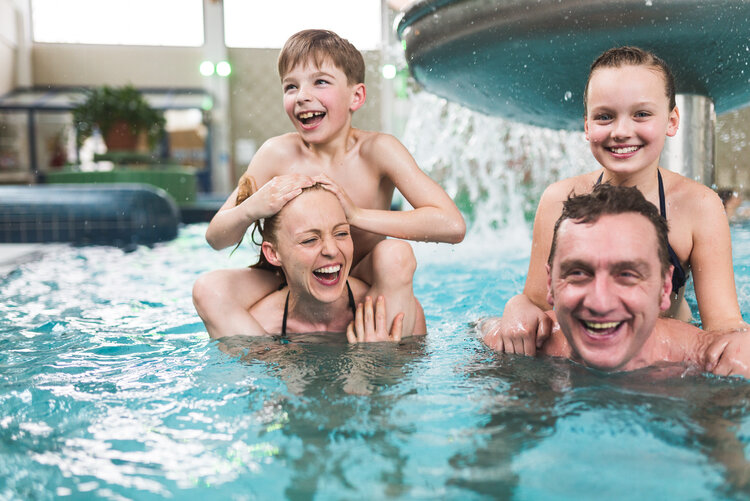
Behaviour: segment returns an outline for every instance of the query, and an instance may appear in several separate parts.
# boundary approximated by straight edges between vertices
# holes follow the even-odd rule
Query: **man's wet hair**
[[[646,200],[642,193],[635,187],[617,186],[606,183],[602,183],[595,186],[591,193],[579,195],[571,194],[563,204],[562,214],[555,223],[548,264],[551,268],[555,253],[559,227],[564,220],[571,219],[575,224],[594,223],[603,215],[616,215],[626,213],[635,213],[646,217],[652,224],[656,232],[658,247],[658,253],[663,275],[668,272],[670,264],[668,249],[668,223],[653,204]],[[614,227],[612,231],[618,231]]]
[[[666,62],[651,52],[632,46],[623,46],[610,49],[601,54],[591,65],[587,82],[585,87],[583,96],[584,104],[584,116],[587,116],[587,99],[589,86],[592,76],[597,69],[604,68],[619,68],[625,66],[644,66],[649,67],[662,75],[665,83],[665,93],[669,100],[669,109],[670,113],[676,107],[675,90],[675,83],[673,74]]]
[[[286,42],[280,53],[278,60],[278,71],[281,79],[298,64],[314,63],[318,68],[328,60],[345,74],[349,85],[364,83],[365,75],[365,64],[362,54],[350,42],[331,31],[318,29],[310,29],[301,31],[291,36]]]

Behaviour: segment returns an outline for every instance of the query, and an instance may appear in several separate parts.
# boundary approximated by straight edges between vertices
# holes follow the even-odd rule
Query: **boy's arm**
[[[692,270],[696,297],[703,328],[707,330],[721,330],[743,328],[749,326],[743,321],[737,298],[732,261],[731,236],[727,219],[721,201],[713,191],[706,188],[701,201],[692,204],[693,237],[693,247],[690,257],[690,265]]]
[[[222,249],[240,242],[250,225],[259,219],[270,216],[278,212],[287,202],[301,193],[302,188],[313,184],[311,179],[307,176],[295,174],[289,175],[273,176],[273,170],[269,167],[277,164],[274,161],[273,146],[269,147],[270,140],[257,152],[247,169],[247,174],[253,175],[257,184],[261,188],[237,206],[236,201],[238,189],[235,189],[212,219],[206,231],[206,240],[215,249]]]
[[[463,240],[466,229],[463,217],[454,203],[441,186],[420,170],[411,155],[401,143],[392,136],[385,134],[378,134],[362,146],[361,153],[365,162],[394,184],[414,209],[407,211],[396,211],[365,209],[353,205],[350,200],[342,199],[341,193],[337,193],[347,213],[347,218],[352,225],[363,230],[378,234],[410,240],[457,243]]]

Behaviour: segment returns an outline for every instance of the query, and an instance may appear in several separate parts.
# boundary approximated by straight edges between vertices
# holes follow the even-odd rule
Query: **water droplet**
[[[569,101],[572,97],[572,92],[570,91],[566,91],[564,95],[564,99],[565,101]]]

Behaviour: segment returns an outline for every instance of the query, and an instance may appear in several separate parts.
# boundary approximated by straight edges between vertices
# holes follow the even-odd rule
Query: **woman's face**
[[[353,257],[353,244],[344,211],[335,195],[322,189],[306,191],[291,201],[282,209],[274,243],[263,242],[263,251],[270,263],[282,267],[290,289],[299,293],[304,291],[321,302],[328,303],[340,298],[343,293],[350,270]]]

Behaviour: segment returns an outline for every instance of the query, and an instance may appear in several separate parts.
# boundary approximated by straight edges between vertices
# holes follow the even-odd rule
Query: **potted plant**
[[[162,112],[153,109],[139,91],[131,85],[112,87],[107,85],[87,90],[86,99],[73,110],[73,120],[77,132],[79,144],[92,135],[96,128],[100,131],[109,151],[133,151],[144,148],[144,144],[151,149],[164,132],[165,119]]]

